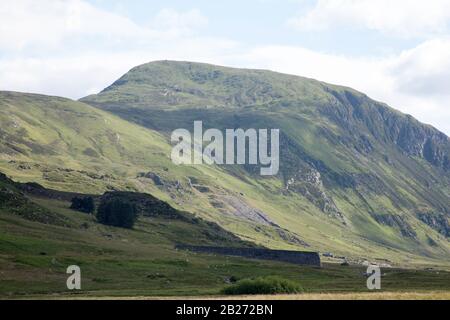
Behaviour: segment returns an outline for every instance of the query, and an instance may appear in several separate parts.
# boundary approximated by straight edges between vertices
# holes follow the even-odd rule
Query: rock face
[[[323,183],[320,172],[314,169],[310,169],[301,171],[293,177],[288,180],[286,184],[286,190],[293,192],[298,192],[304,196],[317,207],[323,212],[335,217],[342,217],[332,198],[328,196],[323,185]]]
[[[164,183],[162,178],[158,175],[152,172],[149,172],[145,173],[139,173],[137,177],[140,178],[144,178],[151,179],[156,186],[164,186]]]
[[[372,214],[372,215],[377,222],[383,225],[398,229],[404,237],[412,238],[416,238],[417,235],[410,225],[405,221],[405,219],[400,216],[388,214],[382,215]]]
[[[244,199],[236,196],[224,196],[219,199],[226,205],[231,209],[227,210],[223,210],[223,214],[230,214],[234,216],[239,217],[263,225],[268,225],[276,227],[280,227],[275,223],[263,212],[252,207],[246,203]]]
[[[340,104],[340,108],[333,108],[331,104],[325,108],[323,114],[339,124],[358,131],[358,124],[363,124],[370,132],[372,136],[378,140],[391,143],[395,145],[407,155],[412,156],[421,157],[433,165],[441,168],[447,171],[450,169],[450,160],[449,156],[450,146],[450,141],[448,137],[434,128],[421,123],[409,115],[404,115],[391,109],[385,105],[369,100],[367,97],[356,94],[347,90],[344,93],[329,89],[336,100],[336,104]],[[368,153],[373,149],[369,138],[362,135],[364,148]]]
[[[281,261],[301,265],[306,265],[310,266],[321,267],[320,255],[315,252],[303,252],[297,251],[275,250],[264,249],[242,248],[212,247],[179,245],[175,248],[182,250],[188,250],[194,252],[243,257],[253,259],[270,260]]]
[[[448,238],[450,238],[450,227],[449,220],[446,216],[445,214],[441,213],[424,212],[420,212],[419,214],[418,212],[418,218],[432,228],[436,230],[441,234]]]

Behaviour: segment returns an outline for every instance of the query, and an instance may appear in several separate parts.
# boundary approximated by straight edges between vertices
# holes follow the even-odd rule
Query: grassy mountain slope
[[[82,101],[113,113],[123,118],[167,135],[175,128],[192,129],[193,120],[203,120],[205,127],[223,128],[281,128],[281,174],[275,179],[262,179],[257,174],[257,167],[226,168],[226,173],[241,180],[239,187],[249,204],[275,224],[292,232],[315,248],[337,252],[397,257],[397,250],[415,255],[447,261],[449,256],[450,144],[448,137],[437,130],[351,89],[327,84],[313,80],[266,71],[235,69],[196,63],[161,61],[136,67],[98,95],[86,97]],[[215,193],[210,192],[211,202],[220,207],[225,201],[223,197],[217,201]],[[240,234],[238,225],[229,228]],[[218,183],[213,180],[205,183],[213,186]],[[219,186],[229,181],[221,179]],[[405,263],[415,258],[404,258]]]
[[[283,248],[291,246],[295,248],[302,243],[295,234],[266,221],[245,199],[240,191],[246,184],[218,168],[202,166],[198,167],[178,167],[172,164],[170,157],[171,147],[163,135],[123,120],[111,114],[82,103],[63,98],[10,92],[0,92],[0,121],[1,125],[0,146],[0,169],[8,175],[19,181],[26,182],[33,181],[50,188],[66,191],[99,194],[109,190],[122,190],[148,192],[170,202],[181,209],[190,211],[219,223],[244,238],[270,247]],[[218,202],[211,198],[211,192],[220,200],[224,199],[227,203]],[[246,215],[252,219],[241,219]],[[210,184],[206,190],[204,184]]]
[[[1,159],[3,163],[9,163],[12,170],[20,171],[19,178],[26,179],[34,177],[36,171],[41,172],[47,185],[54,185],[68,190],[79,189],[82,183],[84,191],[95,193],[101,192],[93,181],[98,180],[110,189],[118,188],[127,188],[127,180],[117,181],[113,175],[123,176],[136,171],[136,168],[164,162],[162,154],[167,150],[167,144],[159,135],[128,123],[118,118],[84,104],[62,98],[9,92],[0,92],[0,133]],[[85,175],[84,181],[78,180]]]
[[[171,108],[175,109],[184,108],[204,108],[221,106],[232,108],[247,106],[262,105],[280,100],[305,101],[316,103],[326,98],[326,95],[322,95],[320,82],[295,76],[283,75],[274,72],[246,69],[236,69],[197,63],[166,61],[160,61],[139,66],[133,69],[115,82],[100,94],[87,97],[82,100],[109,106],[131,106],[139,108]]]

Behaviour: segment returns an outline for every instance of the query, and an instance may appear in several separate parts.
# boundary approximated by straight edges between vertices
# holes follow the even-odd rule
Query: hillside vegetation
[[[70,209],[70,193],[62,193],[36,186],[19,184],[1,175],[0,189],[0,299],[17,298],[38,298],[55,299],[59,298],[171,296],[217,295],[230,286],[232,280],[259,278],[271,279],[275,276],[282,277],[281,284],[287,283],[291,286],[301,285],[306,292],[366,292],[366,278],[363,274],[364,268],[353,266],[325,265],[321,269],[276,262],[200,254],[175,249],[175,245],[180,242],[196,245],[223,246],[247,246],[251,244],[242,242],[216,225],[194,218],[191,214],[177,211],[150,195],[127,193],[109,193],[101,197],[126,197],[139,207],[139,221],[132,230],[99,225],[93,216]],[[444,292],[449,290],[450,272],[432,270],[426,271],[391,269],[383,277],[383,285],[386,291],[422,291],[434,290],[433,296],[444,296]],[[82,291],[70,292],[66,286],[67,275],[66,270],[69,265],[78,265],[81,269]],[[8,199],[14,199],[16,205],[12,206]]]
[[[274,223],[293,232],[306,242],[323,249],[325,244],[336,250],[335,243],[339,242],[340,252],[351,251],[370,252],[372,245],[383,248],[397,249],[431,258],[439,256],[448,261],[449,246],[450,160],[450,139],[439,131],[349,88],[332,85],[309,79],[261,70],[236,69],[188,62],[160,61],[136,67],[99,94],[87,97],[83,101],[166,135],[176,128],[192,128],[194,120],[203,120],[205,128],[281,128],[281,173],[274,179],[261,179],[256,167],[226,168],[227,173],[243,181],[247,202]],[[387,255],[376,250],[370,254]],[[309,220],[319,217],[321,222]]]

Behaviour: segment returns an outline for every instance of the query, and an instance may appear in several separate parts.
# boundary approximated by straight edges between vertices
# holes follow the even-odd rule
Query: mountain
[[[86,97],[77,102],[62,98],[7,92],[0,93],[0,170],[20,181],[34,181],[53,189],[101,194],[105,191],[121,190],[151,193],[177,208],[192,212],[205,219],[214,222],[243,239],[271,248],[329,252],[355,262],[378,259],[404,265],[417,264],[447,265],[450,260],[449,223],[450,184],[449,139],[437,130],[351,89],[300,77],[259,70],[236,69],[188,62],[159,61],[136,67],[99,94]],[[281,135],[280,173],[274,177],[261,177],[257,166],[175,166],[170,159],[170,133],[177,128],[192,130],[194,120],[203,120],[204,128],[279,128]]]
[[[343,241],[342,248],[349,246],[363,253],[365,246],[346,238],[349,233],[379,246],[395,248],[430,257],[441,254],[448,256],[450,181],[450,142],[448,137],[439,131],[349,88],[332,85],[309,79],[262,70],[236,69],[197,63],[166,61],[159,61],[136,67],[99,94],[82,98],[84,102],[166,135],[176,128],[186,128],[191,130],[194,120],[203,120],[205,128],[281,128],[281,173],[274,179],[265,179],[258,176],[254,167],[226,168],[226,172],[238,178],[252,190],[245,194],[250,203],[274,223],[294,232],[305,240],[316,240],[325,228],[317,227],[318,222],[310,223],[305,221],[310,217],[319,218],[324,225],[331,219],[330,224],[339,229],[338,236]],[[301,226],[315,230],[316,235],[308,234]]]
[[[301,274],[301,285],[309,292],[335,292],[337,287],[342,292],[361,291],[363,266],[340,267],[337,263],[323,268],[314,268],[275,261],[256,260],[195,253],[174,248],[178,243],[213,246],[249,247],[248,243],[242,242],[234,236],[212,223],[208,223],[185,212],[180,212],[148,194],[124,192],[109,192],[96,198],[125,197],[139,206],[140,217],[132,230],[100,225],[91,215],[70,209],[70,199],[75,196],[89,196],[47,189],[35,183],[22,184],[13,181],[0,173],[0,299],[34,299],[120,297],[217,295],[234,280],[276,274],[297,283]],[[384,288],[389,291],[448,290],[450,273],[413,270],[391,269],[383,279]],[[77,264],[82,272],[82,292],[71,292],[66,289],[67,266]]]

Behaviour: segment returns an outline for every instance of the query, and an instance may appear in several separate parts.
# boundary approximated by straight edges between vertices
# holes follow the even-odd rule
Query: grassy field
[[[61,217],[65,222],[64,226],[45,224],[28,220],[0,209],[0,298],[61,298],[65,299],[110,297],[117,298],[187,297],[192,296],[219,297],[222,289],[226,287],[231,276],[240,279],[276,275],[297,282],[304,288],[307,295],[277,298],[353,297],[377,297],[367,296],[365,268],[361,266],[345,266],[325,263],[321,269],[284,263],[200,254],[175,250],[174,245],[178,242],[208,245],[216,245],[221,242],[197,226],[180,221],[160,218],[141,218],[134,230],[127,230],[99,225],[90,216],[68,209],[70,203],[52,200],[32,199],[36,203]],[[419,270],[383,269],[382,286],[384,292],[396,292],[406,297],[417,291],[426,298],[442,292],[446,298],[450,290],[450,272],[434,270]],[[82,292],[69,292],[66,288],[66,267],[74,264],[80,266],[82,271]],[[322,293],[333,294],[323,297]]]

